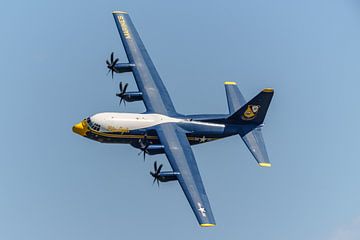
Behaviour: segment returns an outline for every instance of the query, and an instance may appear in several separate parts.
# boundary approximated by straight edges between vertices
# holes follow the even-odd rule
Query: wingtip
[[[266,88],[262,90],[264,91],[262,92],[271,92],[269,93],[274,92],[274,89],[272,88]]]
[[[226,85],[235,85],[238,83],[234,82],[227,81],[223,83]]]
[[[258,166],[265,167],[271,167],[271,163],[266,163],[262,162],[258,164],[260,165]]]
[[[116,10],[116,11],[111,12],[114,14],[129,14],[125,11],[120,11]]]
[[[216,224],[204,223],[205,224],[200,224],[201,227],[211,227],[216,226]]]

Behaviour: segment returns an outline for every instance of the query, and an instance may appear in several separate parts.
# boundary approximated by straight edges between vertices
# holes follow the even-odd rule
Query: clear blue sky
[[[0,239],[12,240],[145,239],[186,239],[349,240],[360,239],[359,145],[360,33],[360,3],[355,0],[318,0],[290,1],[286,0],[222,1],[100,1],[41,0],[37,1],[9,1],[2,3],[0,18],[1,113],[2,127],[0,169]],[[165,156],[150,156],[144,164],[136,150],[126,145],[105,145],[82,138],[72,133],[71,126],[86,116],[105,111],[119,111],[140,112],[144,110],[143,105],[138,103],[119,108],[115,95],[120,79],[135,87],[131,74],[118,76],[113,81],[106,73],[105,60],[113,50],[125,62],[125,55],[111,14],[112,10],[125,10],[129,12],[179,112],[186,113],[227,113],[227,108],[223,81],[236,81],[248,100],[264,87],[274,87],[275,95],[266,120],[264,136],[273,167],[269,169],[260,169],[238,136],[193,147],[217,222],[216,228],[200,229],[178,183],[162,184],[160,188],[153,186],[149,172],[155,159],[169,167]]]

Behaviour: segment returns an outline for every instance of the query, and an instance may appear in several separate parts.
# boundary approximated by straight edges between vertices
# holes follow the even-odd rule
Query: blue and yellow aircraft
[[[117,95],[121,102],[143,101],[147,110],[142,114],[110,112],[96,114],[73,126],[73,131],[82,136],[103,143],[125,143],[141,150],[145,159],[145,155],[165,154],[173,171],[162,171],[163,164],[158,166],[154,161],[154,171],[149,172],[156,182],[178,181],[201,227],[215,226],[215,220],[210,205],[197,165],[191,146],[239,134],[261,167],[271,167],[264,143],[261,130],[269,105],[274,93],[273,89],[265,88],[256,96],[247,103],[234,82],[225,82],[225,88],[228,102],[229,114],[218,114],[184,115],[177,112],[174,107],[170,97],[127,12],[119,11],[114,11],[113,14],[129,63],[118,63],[118,58],[114,59],[114,54],[106,61],[109,72],[114,73],[132,72],[139,91],[126,91],[128,84],[120,84],[120,91]]]

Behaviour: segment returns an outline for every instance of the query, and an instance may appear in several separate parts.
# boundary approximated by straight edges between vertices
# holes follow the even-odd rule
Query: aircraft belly
[[[135,145],[139,143],[139,140],[144,138],[145,132],[147,136],[147,138],[151,144],[158,144],[159,142],[157,135],[155,134],[150,130],[146,131],[146,129],[142,129],[140,130],[129,131],[123,132],[103,132],[91,131],[87,133],[86,137],[87,137],[93,140],[103,143],[111,143],[128,144]]]
[[[144,138],[144,134],[147,133],[147,138],[151,144],[160,144],[157,134],[150,130],[146,132],[146,128],[141,130],[137,130],[125,132],[98,132],[92,131],[88,132],[86,136],[91,139],[103,143],[127,144],[135,145],[136,146],[139,142],[139,140]],[[200,132],[195,133],[190,133],[186,134],[190,144],[194,145],[216,140],[225,137],[223,134],[219,134]]]

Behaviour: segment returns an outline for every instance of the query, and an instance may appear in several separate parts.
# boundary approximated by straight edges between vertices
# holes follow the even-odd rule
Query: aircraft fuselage
[[[161,144],[158,139],[156,132],[153,127],[160,124],[175,123],[179,125],[185,131],[190,144],[194,145],[211,141],[233,135],[238,134],[240,129],[238,126],[207,122],[194,120],[185,116],[181,117],[171,117],[159,114],[149,114],[105,112],[106,113],[99,113],[85,119],[73,127],[73,131],[78,134],[93,140],[104,143],[117,143],[130,144],[135,147],[140,148],[139,144],[145,135],[150,142],[150,144]]]

